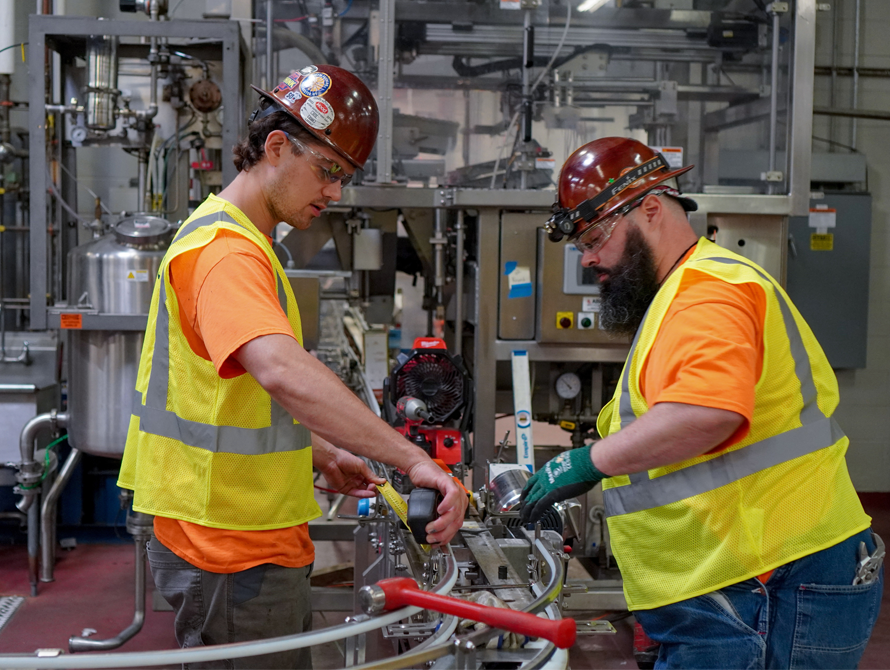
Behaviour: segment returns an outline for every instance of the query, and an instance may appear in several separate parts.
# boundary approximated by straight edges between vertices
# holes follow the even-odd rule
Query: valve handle
[[[415,606],[483,623],[492,627],[532,637],[542,637],[552,642],[558,647],[564,649],[571,647],[576,640],[577,626],[573,619],[550,620],[538,617],[530,613],[481,605],[451,597],[439,595],[421,590],[412,578],[390,578],[379,581],[375,586],[362,588],[369,589],[368,602],[373,601],[377,606],[383,601],[382,609],[389,611],[406,606]]]

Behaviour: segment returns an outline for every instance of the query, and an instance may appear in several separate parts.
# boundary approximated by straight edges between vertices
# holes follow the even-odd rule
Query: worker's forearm
[[[268,335],[249,342],[236,352],[236,357],[282,407],[312,432],[354,453],[407,470],[411,465],[429,458],[423,451],[409,442],[375,415],[323,364],[309,354],[293,339],[283,335]]]
[[[313,466],[320,471],[324,471],[336,458],[336,447],[316,433],[312,433],[312,450]]]
[[[680,462],[707,452],[721,444],[735,432],[745,419],[733,411],[675,403],[659,403],[624,429],[594,444],[590,454],[595,467],[609,476],[621,475],[639,472]]]

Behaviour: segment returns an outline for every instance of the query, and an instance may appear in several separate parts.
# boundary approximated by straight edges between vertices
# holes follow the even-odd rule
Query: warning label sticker
[[[82,329],[82,320],[83,318],[82,314],[63,314],[60,315],[60,327],[63,329]]]
[[[833,233],[815,233],[811,235],[811,251],[833,251]]]
[[[132,282],[149,282],[149,274],[148,270],[142,269],[140,270],[130,270],[126,272],[126,280]]]
[[[335,114],[330,104],[318,98],[309,98],[302,106],[300,110],[301,118],[311,127],[319,130],[323,130],[329,127],[334,120]]]

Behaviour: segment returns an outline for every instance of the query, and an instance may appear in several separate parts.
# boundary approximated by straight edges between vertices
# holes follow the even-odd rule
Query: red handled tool
[[[557,647],[567,649],[575,643],[577,631],[576,622],[572,619],[551,620],[538,617],[529,613],[480,605],[455,598],[422,591],[412,578],[388,578],[380,581],[374,585],[362,587],[359,595],[363,610],[369,615],[408,606],[419,607],[480,622],[492,627],[531,637],[542,637],[554,643]]]

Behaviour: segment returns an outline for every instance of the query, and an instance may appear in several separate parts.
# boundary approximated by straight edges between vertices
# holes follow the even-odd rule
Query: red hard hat
[[[255,111],[251,117],[250,123],[276,111],[285,111],[321,142],[329,146],[358,169],[363,167],[375,143],[379,119],[377,103],[367,86],[351,72],[332,65],[310,65],[298,71],[293,72],[268,93],[255,86],[251,87],[274,104],[265,109]]]
[[[552,239],[557,241],[564,236],[575,239],[604,218],[640,198],[657,186],[690,170],[694,165],[672,170],[661,154],[640,142],[631,138],[608,137],[592,141],[577,149],[563,165],[558,182],[558,200],[554,207],[554,215],[546,225]],[[695,202],[681,196],[675,180],[669,194],[678,199],[686,211],[693,211],[698,208]]]

